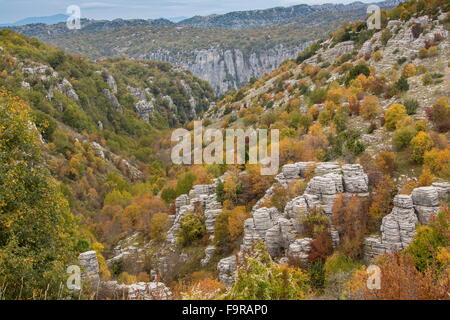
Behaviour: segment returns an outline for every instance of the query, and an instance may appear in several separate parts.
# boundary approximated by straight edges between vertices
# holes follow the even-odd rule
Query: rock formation
[[[430,220],[431,216],[435,215],[439,212],[439,208],[440,201],[445,201],[450,193],[450,182],[440,182],[428,187],[422,187],[414,189],[411,195],[397,195],[394,199],[394,207],[391,213],[383,218],[380,230],[382,236],[372,236],[365,239],[364,260],[368,263],[373,260],[376,256],[390,252],[394,252],[406,248],[412,241],[416,230],[416,226],[419,222],[426,225]]]
[[[270,255],[280,261],[285,261],[290,258],[306,261],[311,248],[310,244],[312,239],[303,237],[304,229],[300,218],[313,208],[322,209],[329,217],[338,194],[342,193],[364,197],[368,196],[368,178],[360,164],[350,164],[341,166],[336,163],[324,163],[302,162],[283,166],[280,174],[276,177],[277,183],[286,188],[289,183],[301,179],[305,179],[308,172],[313,172],[315,176],[310,180],[304,193],[288,202],[283,212],[279,212],[276,208],[266,208],[260,206],[273,194],[273,187],[269,188],[263,198],[254,207],[252,211],[252,217],[246,220],[244,224],[244,233],[241,251],[250,249],[258,241],[263,241],[267,246]],[[219,279],[228,285],[232,280],[230,273],[231,269],[237,267],[235,261],[230,258],[225,258],[218,263]],[[331,228],[331,233],[334,245],[337,245],[339,238],[338,232]]]
[[[101,281],[100,279],[99,266],[96,253],[95,251],[89,251],[79,254],[79,263],[82,270],[82,281],[89,284],[92,289],[99,290],[99,288],[106,289],[113,292],[114,295],[131,300],[168,300],[172,299],[172,293],[162,282],[141,282],[129,285],[120,284],[116,281]]]

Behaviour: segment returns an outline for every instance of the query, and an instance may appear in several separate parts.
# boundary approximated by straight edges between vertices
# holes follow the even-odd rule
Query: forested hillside
[[[208,84],[167,64],[151,61],[131,61],[119,58],[91,62],[79,55],[71,55],[10,31],[0,31],[0,298],[22,299],[51,297],[57,299],[72,293],[58,287],[66,275],[61,274],[68,265],[76,262],[83,268],[83,290],[72,295],[88,299],[245,299],[249,300],[354,299],[447,299],[450,286],[449,234],[450,174],[450,7],[446,0],[408,1],[391,10],[382,12],[382,30],[368,30],[365,22],[346,23],[309,47],[292,60],[286,60],[278,69],[215,102]],[[171,128],[195,129],[193,120],[202,120],[204,127],[223,129],[232,128],[279,129],[280,170],[276,176],[261,176],[260,166],[247,163],[239,165],[174,165],[169,158]],[[367,287],[368,265],[376,265],[381,273],[381,287],[375,290]]]
[[[159,140],[172,127],[180,126],[204,111],[214,99],[214,93],[208,84],[187,72],[175,69],[167,63],[151,61],[135,62],[121,58],[107,59],[94,63],[81,56],[74,56],[35,40],[3,29],[0,34],[1,133],[2,142],[1,183],[2,224],[1,237],[2,244],[1,260],[2,297],[14,298],[22,277],[32,276],[23,289],[23,298],[30,298],[35,285],[36,294],[41,297],[44,280],[63,279],[67,261],[76,262],[77,254],[93,248],[100,254],[103,245],[98,242],[106,238],[116,239],[123,229],[112,230],[105,236],[95,228],[104,228],[117,217],[102,216],[100,211],[107,201],[126,203],[134,197],[146,196],[149,200],[156,195],[164,184],[167,163],[163,163],[164,156]],[[40,240],[48,231],[37,231],[40,227],[51,229],[53,222],[56,234],[54,240],[49,232],[47,240]],[[33,228],[32,218],[36,221],[36,234],[27,240],[23,239]],[[55,270],[48,269],[49,277],[38,279],[51,262]],[[76,232],[78,239],[70,240],[68,232]],[[15,246],[23,247],[23,261]],[[28,241],[38,248],[30,248],[21,241]],[[24,222],[19,219],[21,213],[27,213]],[[58,185],[50,179],[50,173],[58,180]],[[8,261],[15,251],[18,259]],[[123,196],[125,200],[117,200],[117,194]],[[35,252],[39,247],[49,251]],[[53,298],[58,290],[52,287]],[[70,227],[63,219],[70,220]],[[24,159],[22,153],[30,154]]]

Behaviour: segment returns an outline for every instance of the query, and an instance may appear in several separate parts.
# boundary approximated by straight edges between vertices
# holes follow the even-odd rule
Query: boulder
[[[222,211],[222,209],[216,209],[214,210],[206,210],[204,214],[206,218],[205,223],[207,232],[211,234],[213,234],[215,230],[215,222],[217,217]]]
[[[324,162],[318,164],[315,169],[315,175],[318,176],[324,175],[330,173],[340,173],[341,169],[339,165],[337,163],[329,162]]]
[[[393,203],[395,207],[407,209],[412,209],[413,207],[413,201],[410,195],[398,195],[394,197]]]
[[[210,261],[215,254],[216,251],[215,246],[208,246],[205,250],[205,256],[201,261],[201,266],[205,267]]]
[[[78,257],[79,262],[81,269],[81,278],[89,283],[93,288],[97,287],[100,281],[99,266],[96,251],[86,251],[88,252],[81,253]]]
[[[435,207],[439,206],[439,196],[438,189],[435,187],[431,186],[429,187],[422,187],[414,189],[412,193],[412,200],[414,204],[415,205],[422,206]]]

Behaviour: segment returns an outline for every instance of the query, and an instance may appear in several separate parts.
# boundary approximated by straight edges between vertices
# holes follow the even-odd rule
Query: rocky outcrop
[[[112,75],[108,74],[106,74],[104,78],[105,78],[105,81],[108,85],[110,89],[113,94],[117,94],[117,84],[114,77]]]
[[[222,211],[222,207],[221,203],[217,201],[216,194],[217,178],[213,184],[205,185],[195,185],[190,191],[188,195],[186,194],[179,196],[175,201],[176,213],[170,217],[171,226],[167,234],[165,245],[168,252],[176,252],[178,241],[178,235],[181,225],[181,219],[186,215],[190,213],[194,213],[197,205],[201,206],[205,219],[206,230],[210,236],[210,241],[214,240],[215,221],[217,217]],[[200,264],[207,265],[215,253],[215,246],[210,246],[205,249],[205,257]],[[168,259],[162,259],[159,269],[164,274],[174,267],[174,262],[169,262]]]
[[[139,243],[138,238],[140,235],[139,233],[135,233],[127,238],[118,242],[116,246],[114,247],[113,252],[114,256],[107,260],[108,265],[111,265],[118,261],[125,259],[129,257],[133,257],[136,263],[143,263],[143,258],[142,254],[144,253],[144,249],[139,247]]]
[[[140,88],[135,88],[128,85],[127,90],[137,101],[134,107],[136,112],[143,121],[149,122],[151,113],[152,114],[156,111],[153,103],[154,98],[151,95],[148,90],[144,90]],[[150,96],[150,99],[147,97]]]
[[[363,197],[368,196],[368,178],[361,165],[356,164],[340,166],[336,163],[300,162],[283,166],[280,174],[276,177],[277,183],[286,188],[288,184],[300,179],[305,179],[310,172],[315,175],[308,183],[304,193],[288,202],[281,213],[275,208],[260,207],[261,205],[273,195],[273,186],[267,190],[265,196],[253,207],[252,216],[244,222],[244,235],[240,253],[251,249],[257,241],[263,241],[266,245],[271,256],[279,261],[285,261],[290,258],[295,260],[306,261],[311,248],[310,244],[312,240],[303,236],[304,230],[301,219],[304,215],[314,208],[322,210],[330,216],[337,195],[341,193]],[[220,270],[228,270],[225,266],[229,266],[229,260],[224,259],[219,270],[219,277],[223,277],[229,284],[231,281],[229,273],[222,275]],[[330,230],[334,246],[338,245],[339,235],[332,226]]]
[[[419,221],[424,224],[428,223],[431,216],[438,213],[439,209],[439,193],[436,187],[431,186],[429,187],[423,187],[414,189],[412,193],[412,200],[414,204],[414,208],[416,209]]]
[[[214,256],[216,252],[216,250],[215,246],[208,246],[205,250],[205,259],[204,257],[201,261],[201,264],[203,267],[207,265],[211,260]]]
[[[78,258],[82,273],[81,276],[82,280],[86,281],[91,287],[96,288],[100,281],[99,270],[99,266],[96,253],[95,251],[89,251],[80,254]]]
[[[92,142],[91,144],[94,150],[95,155],[105,160],[109,160],[112,163],[132,180],[135,181],[141,180],[143,177],[143,173],[139,169],[134,166],[128,161],[113,153],[109,151],[109,150],[102,146],[97,142]]]
[[[365,239],[364,260],[369,263],[377,256],[389,252],[394,252],[406,248],[412,241],[416,231],[416,226],[419,222],[423,224],[427,224],[432,216],[438,214],[440,207],[440,201],[446,200],[450,192],[450,182],[442,182],[440,183],[435,183],[431,186],[417,188],[413,190],[411,195],[397,195],[394,199],[394,207],[391,213],[383,218],[380,230],[382,236],[372,236]]]
[[[117,98],[109,89],[104,89],[103,92],[104,95],[108,100],[114,107],[114,108],[117,112],[121,112],[122,111],[122,107]]]
[[[115,281],[108,281],[103,284],[105,288],[112,291],[127,300],[172,300],[172,293],[168,287],[164,283],[158,282],[142,282],[136,283],[129,285],[120,284]]]
[[[62,82],[57,84],[54,88],[57,91],[65,95],[69,98],[77,101],[80,99],[79,98],[77,94],[73,88],[72,84],[65,78],[63,78]]]
[[[265,74],[270,72],[275,69],[285,60],[296,56],[300,52],[306,48],[307,42],[294,47],[286,47],[282,44],[262,51],[244,52],[239,49],[218,49],[214,48],[194,51],[192,55],[192,60],[180,61],[170,54],[154,53],[147,55],[147,58],[166,61],[189,70],[196,76],[209,82],[217,94],[221,95],[232,89],[237,89],[244,85],[253,77],[258,78]]]
[[[342,55],[352,53],[355,49],[355,45],[354,41],[346,41],[336,44],[335,46],[329,45],[331,42],[323,44],[324,48],[319,51],[317,55],[305,60],[305,63],[310,64],[320,64],[326,61],[334,61]]]
[[[281,44],[262,50],[244,50],[236,48],[219,48],[215,47],[192,51],[187,54],[183,54],[164,49],[159,49],[152,52],[140,55],[138,58],[143,59],[158,60],[168,62],[175,66],[191,71],[194,75],[204,80],[208,81],[215,91],[217,95],[222,95],[231,89],[236,90],[246,84],[253,77],[258,78],[276,69],[284,61],[295,57],[308,46],[310,42],[300,42],[292,46],[288,46]],[[195,107],[192,102],[190,107]]]
[[[287,256],[291,259],[297,260],[301,262],[306,262],[308,259],[309,254],[311,250],[311,243],[313,239],[309,238],[300,238],[302,239],[297,239],[289,245]]]
[[[88,284],[97,291],[105,289],[110,292],[115,296],[122,297],[129,300],[168,300],[172,299],[172,293],[162,282],[141,282],[128,285],[119,284],[117,281],[101,281],[100,279],[98,259],[95,251],[89,251],[79,254],[79,263],[82,270],[82,281]]]
[[[218,269],[219,279],[221,282],[227,286],[231,286],[234,282],[235,276],[235,272],[237,268],[237,260],[236,256],[230,256],[219,261],[217,269]]]

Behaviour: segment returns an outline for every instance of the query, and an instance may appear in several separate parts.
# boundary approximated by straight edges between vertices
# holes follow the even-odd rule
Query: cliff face
[[[224,95],[228,90],[237,89],[244,85],[253,77],[257,78],[276,69],[284,60],[295,57],[300,52],[306,48],[309,42],[306,42],[294,47],[288,47],[281,44],[267,50],[257,50],[248,52],[238,49],[220,49],[214,48],[194,51],[190,57],[180,58],[178,54],[167,51],[161,50],[140,57],[145,59],[166,61],[176,66],[190,70],[196,76],[209,82],[218,95]]]

